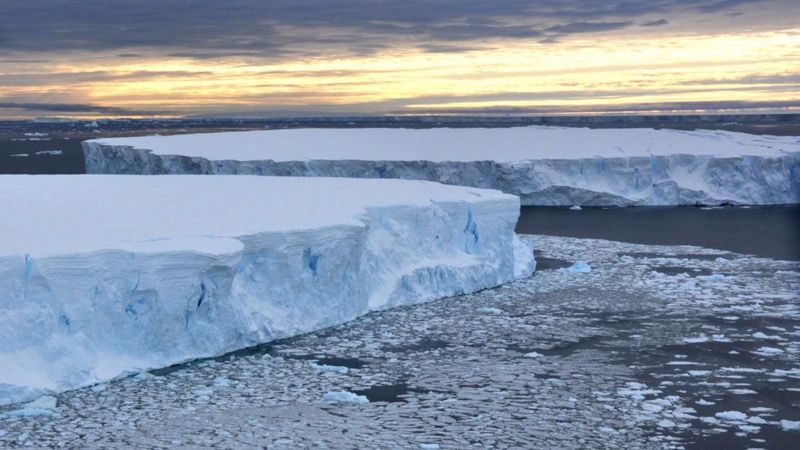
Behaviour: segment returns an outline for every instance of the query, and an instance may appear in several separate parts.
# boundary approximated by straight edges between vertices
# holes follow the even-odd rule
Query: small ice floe
[[[704,343],[709,341],[708,337],[704,335],[698,335],[700,336],[686,337],[681,339],[682,342],[690,344],[700,343]]]
[[[784,353],[783,349],[772,347],[767,347],[765,346],[751,352],[752,353],[761,356],[765,356],[767,357],[772,356],[776,356]]]
[[[800,421],[785,420],[781,420],[780,422],[781,428],[785,431],[789,431],[800,432]]]
[[[705,377],[711,374],[712,372],[713,371],[705,370],[690,370],[687,372],[690,376],[697,377]]]
[[[38,417],[51,416],[57,414],[57,399],[52,396],[45,395],[31,402],[24,404],[22,408],[8,412],[6,416],[13,417]]]
[[[748,410],[751,411],[759,413],[772,413],[777,411],[773,408],[765,407],[752,407]]]
[[[342,374],[347,374],[349,371],[348,367],[319,364],[313,362],[309,365],[314,369],[321,372],[330,372]]]
[[[51,156],[55,156],[62,155],[64,151],[58,150],[41,150],[43,151],[38,151],[35,153],[36,155]]]
[[[370,403],[366,396],[356,394],[351,392],[345,391],[329,391],[323,395],[323,400],[329,403],[338,403],[361,404]]]
[[[676,423],[668,419],[663,419],[659,421],[658,421],[656,425],[661,428],[671,428],[676,426]]]
[[[421,443],[423,444],[419,444],[419,446],[420,450],[437,450],[440,448],[439,444],[431,443]]]
[[[710,406],[715,404],[715,402],[711,402],[704,399],[701,399],[695,402],[697,405],[706,406]]]
[[[587,273],[591,272],[591,267],[587,262],[581,261],[577,261],[571,267],[561,268],[557,269],[558,272],[565,273]]]
[[[27,137],[43,137],[47,136],[47,133],[35,132],[27,132],[29,133],[24,133],[24,136]]]
[[[729,392],[735,395],[748,395],[757,394],[757,392],[753,390],[749,389],[731,389],[727,392]]]
[[[746,414],[738,411],[725,411],[721,412],[715,413],[715,417],[722,420],[730,422],[744,421],[748,418]]]
[[[543,354],[533,351],[525,354],[524,353],[524,357],[531,358],[538,358],[544,356]]]
[[[30,155],[26,153],[18,153],[16,154],[10,154],[9,157],[27,157]]]
[[[221,387],[229,387],[232,381],[224,377],[216,377],[213,382],[214,386]]]
[[[582,207],[578,205],[575,205],[569,208],[569,209],[573,211],[578,211],[582,210]]]
[[[498,308],[490,307],[481,307],[476,309],[476,312],[483,314],[489,314],[500,315],[504,313],[504,311]]]
[[[784,341],[785,339],[779,336],[775,335],[768,335],[762,332],[757,332],[752,334],[753,337],[757,339],[767,340],[780,341]]]

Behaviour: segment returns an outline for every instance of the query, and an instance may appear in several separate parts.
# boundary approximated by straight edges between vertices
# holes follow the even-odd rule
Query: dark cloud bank
[[[576,34],[597,33],[626,29],[644,29],[672,24],[686,18],[708,15],[712,21],[757,3],[779,15],[784,5],[792,5],[786,0],[570,0],[548,1],[494,0],[235,0],[222,2],[213,0],[3,0],[0,18],[0,53],[21,52],[118,51],[120,57],[175,55],[198,58],[241,56],[276,58],[327,52],[366,54],[383,49],[409,45],[433,51],[460,51],[483,41],[495,39],[529,39],[550,43]]]

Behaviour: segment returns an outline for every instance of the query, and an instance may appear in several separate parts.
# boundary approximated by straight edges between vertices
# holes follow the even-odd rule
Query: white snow
[[[362,404],[369,403],[369,402],[366,396],[354,394],[354,393],[346,391],[331,391],[324,394],[323,398],[326,402],[333,403],[341,403]]]
[[[600,157],[621,157],[681,154],[720,156],[775,156],[788,152],[799,152],[797,137],[758,136],[722,131],[695,131],[659,130],[642,128],[604,129],[530,126],[506,128],[457,128],[409,129],[391,128],[333,129],[300,129],[110,138],[97,139],[92,141],[114,146],[125,145],[151,150],[156,154],[178,154],[217,160],[233,160],[248,161],[266,159],[277,161],[292,161],[326,159],[351,160],[430,161],[436,162],[451,161],[469,162],[491,160],[501,162],[514,162],[532,159],[576,159]]]
[[[749,203],[800,203],[800,180],[796,179],[800,162],[800,139],[794,137],[757,136],[723,131],[689,131],[642,129],[593,129],[532,126],[511,128],[359,129],[303,129],[95,139],[83,143],[89,173],[202,173],[426,179],[443,183],[495,188],[520,196],[524,204],[549,205],[643,205]]]
[[[345,322],[369,311],[480,290],[531,274],[533,251],[513,234],[520,207],[518,198],[495,191],[444,185],[420,181],[311,178],[182,176],[0,176],[0,350],[0,403],[22,401],[49,391],[58,391],[252,345]]]

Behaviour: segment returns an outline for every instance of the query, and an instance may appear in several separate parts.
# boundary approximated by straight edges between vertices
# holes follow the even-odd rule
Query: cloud
[[[632,23],[629,21],[622,22],[574,22],[566,24],[553,26],[546,29],[545,31],[558,35],[565,35],[583,33],[599,32],[615,30],[627,27]]]
[[[0,111],[5,110],[21,110],[31,112],[35,112],[65,114],[100,114],[112,116],[131,116],[161,114],[169,114],[165,111],[142,111],[123,108],[110,107],[90,104],[68,103],[31,103],[9,102],[0,102]]]
[[[657,27],[666,25],[670,22],[664,19],[657,19],[659,20],[648,21],[641,24],[641,26],[646,27]]]
[[[4,0],[0,22],[0,54],[31,52],[115,52],[119,57],[154,56],[172,56],[205,59],[223,57],[250,57],[280,59],[307,55],[342,54],[367,54],[389,48],[426,46],[433,51],[461,51],[495,39],[529,39],[545,43],[574,36],[625,29],[634,21],[644,21],[645,26],[663,26],[705,14],[711,23],[739,20],[719,12],[734,13],[752,6],[753,0],[620,0],[611,2],[591,0],[534,1],[524,0],[338,0],[230,0],[223,3],[211,0],[116,0],[111,7],[107,0]],[[756,0],[761,19],[768,26],[770,20],[786,20],[793,0]]]
[[[443,114],[449,115],[458,114],[579,114],[614,113],[674,112],[694,113],[700,111],[728,111],[732,112],[760,110],[764,111],[791,110],[800,109],[800,101],[794,100],[777,100],[773,101],[685,101],[650,103],[637,103],[614,105],[591,105],[565,106],[556,104],[533,107],[509,107],[505,106],[482,108],[414,108],[413,113],[430,115]],[[391,111],[391,114],[408,114],[409,110]]]

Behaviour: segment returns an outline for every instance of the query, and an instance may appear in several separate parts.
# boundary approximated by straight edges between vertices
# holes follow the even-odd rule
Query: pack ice
[[[87,172],[92,173],[150,174],[239,174],[419,179],[451,184],[497,189],[519,196],[524,205],[578,205],[593,206],[731,204],[780,204],[800,202],[800,137],[759,136],[723,131],[689,131],[642,129],[594,129],[533,126],[513,128],[427,129],[304,129],[102,139],[84,142]]]
[[[57,391],[105,380],[123,374],[225,352],[348,321],[369,311],[474,291],[530,275],[534,266],[532,251],[514,235],[520,200],[498,191],[443,185],[424,181],[315,178],[172,176],[0,176],[0,403],[18,402],[47,391]]]

